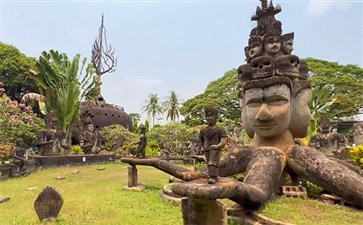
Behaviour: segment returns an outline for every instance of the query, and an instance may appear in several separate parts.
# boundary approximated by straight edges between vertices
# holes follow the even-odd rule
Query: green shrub
[[[363,145],[359,145],[355,147],[350,150],[350,154],[352,159],[354,163],[362,168],[363,168]]]
[[[202,169],[207,167],[207,164],[203,162],[199,162],[195,164],[195,170],[198,171]]]
[[[78,154],[82,152],[83,152],[83,150],[80,145],[72,145],[71,150],[76,153]]]
[[[304,182],[301,186],[305,187],[307,192],[308,196],[314,198],[320,198],[321,193],[323,190],[322,188],[308,181]]]
[[[10,143],[4,143],[0,142],[0,163],[5,161],[11,158],[13,153],[13,151],[15,147],[15,145]]]
[[[160,149],[168,149],[172,155],[183,155],[186,149],[187,149],[188,143],[192,138],[193,133],[193,129],[186,126],[186,125],[179,122],[170,122],[165,125],[161,125],[157,127],[154,127],[151,131],[147,133],[147,138],[148,142],[154,141],[159,144]]]
[[[122,150],[124,149],[120,147],[124,145],[124,144],[131,145],[133,143],[138,141],[139,135],[136,134],[129,131],[121,125],[117,124],[118,125],[112,125],[105,127],[100,130],[100,133],[105,142],[105,146],[108,151],[113,151]],[[131,149],[126,149],[129,150]]]
[[[159,154],[160,148],[158,144],[155,140],[152,140],[147,142],[146,151],[146,155],[149,156],[158,156]]]
[[[11,143],[15,144],[18,139],[23,139],[24,143],[29,147],[35,139],[37,134],[40,130],[44,128],[45,124],[43,120],[37,117],[32,111],[31,107],[20,108],[16,101],[12,101],[4,94],[0,98],[0,141],[7,143]]]

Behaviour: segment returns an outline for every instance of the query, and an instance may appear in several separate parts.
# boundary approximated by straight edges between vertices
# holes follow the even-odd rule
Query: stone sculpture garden
[[[275,18],[283,8],[265,0],[260,0],[260,4],[250,19],[257,23],[246,38],[248,45],[244,48],[245,62],[235,70],[237,93],[234,100],[238,100],[240,109],[240,122],[233,125],[218,123],[218,116],[222,109],[218,106],[205,103],[203,109],[203,118],[207,125],[189,129],[174,124],[162,134],[174,134],[163,139],[143,124],[132,124],[132,120],[122,107],[106,103],[100,92],[100,75],[113,71],[118,62],[110,49],[106,55],[113,63],[110,67],[102,68],[102,59],[97,53],[102,44],[103,26],[103,16],[99,36],[93,48],[93,64],[97,74],[91,75],[92,66],[87,69],[89,92],[81,93],[74,91],[74,106],[77,110],[64,116],[61,112],[64,105],[54,103],[54,99],[60,98],[62,91],[51,85],[58,84],[64,85],[64,80],[56,77],[56,71],[50,70],[63,62],[69,62],[67,56],[54,51],[42,54],[37,63],[37,71],[30,71],[40,87],[41,94],[30,92],[24,95],[19,103],[11,100],[6,94],[6,83],[0,83],[0,101],[11,111],[1,111],[0,129],[9,130],[14,117],[26,118],[31,135],[16,139],[0,137],[2,163],[0,164],[1,180],[28,175],[36,170],[44,167],[75,166],[96,163],[114,163],[127,169],[127,182],[118,184],[122,193],[137,191],[142,193],[150,187],[139,179],[146,170],[155,168],[171,176],[173,181],[168,190],[162,189],[161,193],[179,202],[183,223],[187,225],[226,225],[231,223],[244,224],[282,224],[257,214],[272,200],[282,196],[307,198],[306,184],[321,189],[318,197],[327,202],[338,202],[361,213],[363,206],[363,137],[363,121],[352,122],[350,137],[337,131],[337,124],[322,116],[319,120],[318,132],[311,132],[311,125],[314,120],[309,103],[314,96],[310,82],[308,62],[293,54],[294,32],[283,33],[283,23]],[[68,200],[56,187],[48,186],[40,188],[38,197],[34,201],[34,207],[40,220],[50,220],[54,222]],[[178,161],[191,162],[190,166],[180,165]],[[45,112],[42,117],[36,116],[36,112]],[[78,176],[79,170],[68,177]],[[58,180],[67,178],[59,175]],[[102,195],[109,196],[106,190]],[[98,167],[103,171],[107,167]],[[162,129],[154,126],[153,130]],[[184,131],[176,134],[179,129]]]

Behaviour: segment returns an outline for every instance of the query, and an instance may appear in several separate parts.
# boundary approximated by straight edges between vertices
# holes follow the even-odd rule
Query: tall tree
[[[326,96],[331,96],[324,101],[321,101],[321,106],[335,98],[336,100],[332,103],[330,107],[326,108],[326,112],[324,114],[327,118],[334,119],[356,115],[363,106],[363,69],[355,65],[348,64],[346,65],[341,65],[335,62],[331,62],[310,58],[305,59],[308,65],[311,74],[310,81],[313,88],[322,89],[326,89]]]
[[[0,81],[4,83],[6,91],[8,97],[14,100],[20,101],[22,96],[27,93],[32,92],[38,92],[34,79],[32,78],[30,70],[35,68],[35,59],[28,57],[19,51],[16,47],[0,42]]]
[[[162,114],[163,110],[163,109],[159,102],[159,98],[157,94],[150,94],[149,97],[150,98],[146,100],[146,104],[142,109],[145,113],[146,111],[148,115],[152,120],[152,126],[153,128],[155,124],[155,120],[156,116]]]
[[[169,119],[169,117],[171,121],[175,122],[176,119],[180,120],[179,119],[179,114],[180,116],[179,107],[179,101],[178,97],[175,92],[176,91],[171,91],[170,95],[167,100],[167,101],[164,102],[164,109],[167,114],[167,117],[165,118]]]
[[[237,121],[240,117],[240,112],[237,92],[237,73],[236,69],[231,69],[233,70],[228,71],[220,78],[214,81],[210,82],[204,92],[201,94],[184,102],[182,108],[181,106],[180,112],[185,118],[184,122],[191,126],[199,125],[203,124],[204,112],[203,110],[206,105],[214,105],[220,108],[220,113],[219,115],[221,120],[228,120]]]
[[[110,73],[115,71],[117,64],[117,59],[114,55],[114,50],[111,46],[107,44],[106,32],[106,28],[104,26],[104,15],[102,15],[101,24],[100,28],[99,29],[99,34],[95,41],[93,45],[91,61],[95,69],[95,73],[100,77],[102,75],[106,73]],[[100,87],[99,85],[97,92],[98,96],[101,92]]]
[[[43,51],[36,64],[38,72],[39,73],[34,76],[39,86],[40,91],[46,98],[46,107],[54,112],[58,118],[62,130],[66,135],[69,140],[70,136],[70,128],[78,117],[80,112],[80,104],[92,93],[93,93],[98,81],[98,77],[94,73],[92,65],[90,63],[86,68],[86,57],[80,63],[80,55],[78,54],[70,61],[65,53],[61,54],[56,51],[51,50],[48,52]]]

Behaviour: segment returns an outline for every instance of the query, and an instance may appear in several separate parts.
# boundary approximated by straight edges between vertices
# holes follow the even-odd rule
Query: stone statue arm
[[[184,181],[189,181],[201,178],[206,178],[207,174],[203,172],[192,171],[188,169],[174,164],[162,159],[156,158],[141,158],[129,157],[125,157],[121,159],[121,162],[130,164],[131,165],[141,165],[152,166],[162,171],[180,179]]]
[[[323,188],[323,189],[335,194],[350,202],[355,206],[359,208],[363,208],[363,177],[361,171],[354,170],[340,162],[328,158],[322,153],[313,148],[300,146],[296,146],[289,149],[287,157],[288,157],[288,167],[295,173],[301,177]]]
[[[227,137],[222,137],[219,143],[215,145],[211,145],[210,148],[214,150],[218,150],[221,149],[226,145],[227,141]]]

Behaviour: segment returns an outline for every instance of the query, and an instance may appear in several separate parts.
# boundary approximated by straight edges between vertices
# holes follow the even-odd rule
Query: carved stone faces
[[[291,105],[292,115],[290,122],[289,128],[293,136],[299,138],[303,138],[307,135],[307,131],[312,119],[310,111],[308,104],[311,99],[312,94],[310,88],[305,88],[300,91],[295,96],[291,98]]]
[[[261,56],[251,60],[250,64],[251,66],[252,78],[255,79],[271,77],[274,75],[275,71],[274,63],[271,56]]]
[[[251,36],[249,40],[249,48],[248,55],[250,59],[257,57],[261,55],[262,55],[263,51],[262,38],[258,36]]]
[[[257,135],[263,137],[274,137],[279,135],[283,133],[288,129],[290,121],[290,93],[291,93],[290,89],[287,85],[283,84],[276,84],[263,88],[252,88],[245,91],[244,98],[244,113],[246,129],[252,131]]]
[[[274,55],[278,54],[281,48],[281,37],[279,36],[267,36],[265,40],[264,41],[264,46],[265,52],[269,55]]]
[[[299,57],[298,57],[294,55],[286,55],[282,56],[279,56],[276,60],[275,64],[276,68],[276,74],[283,76],[286,76],[292,78],[298,78],[300,75],[300,70],[299,72],[300,66],[300,64]]]
[[[284,34],[282,37],[283,40],[281,50],[285,55],[291,54],[291,53],[293,49],[294,37],[294,33],[287,33],[289,34]]]

